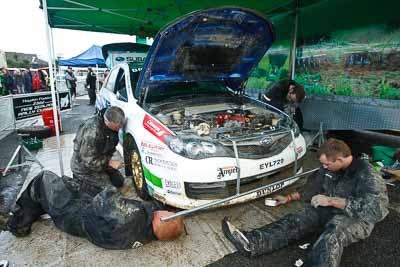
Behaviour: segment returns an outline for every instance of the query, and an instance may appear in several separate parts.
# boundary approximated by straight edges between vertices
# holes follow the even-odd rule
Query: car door
[[[113,94],[110,94],[110,102],[112,106],[117,106],[123,109],[126,119],[126,125],[125,130],[133,136],[139,132],[133,129],[137,129],[141,127],[141,121],[145,112],[137,105],[137,101],[134,97],[131,82],[131,74],[129,66],[126,64],[122,64],[117,71],[118,72],[115,77],[115,82],[114,87]]]
[[[110,94],[110,102],[112,106],[117,106],[121,108],[126,112],[128,110],[129,102],[129,97],[128,92],[130,88],[130,85],[128,81],[125,68],[121,65],[118,69],[114,69],[111,75],[113,79],[114,83],[112,94]]]

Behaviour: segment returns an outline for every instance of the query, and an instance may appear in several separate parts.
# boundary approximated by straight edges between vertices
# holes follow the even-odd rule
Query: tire
[[[149,193],[148,189],[143,170],[142,163],[139,151],[135,142],[131,136],[127,136],[124,142],[124,152],[125,170],[126,176],[131,176],[136,191],[139,197],[144,200],[148,200],[152,199]]]
[[[50,127],[46,126],[31,126],[27,127],[23,127],[17,130],[17,133],[25,135],[27,135],[28,136],[23,136],[23,138],[30,138],[34,137],[43,139],[51,136],[51,131]]]

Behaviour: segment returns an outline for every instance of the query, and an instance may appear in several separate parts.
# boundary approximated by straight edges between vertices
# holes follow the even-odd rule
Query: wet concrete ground
[[[220,222],[224,216],[229,216],[234,224],[243,229],[252,229],[274,221],[280,217],[301,208],[303,204],[299,202],[294,202],[287,206],[273,208],[264,206],[264,200],[257,200],[249,203],[207,211],[200,212],[191,216],[186,219],[187,235],[183,235],[180,239],[172,242],[156,241],[138,249],[124,250],[106,250],[95,246],[86,240],[66,234],[58,230],[50,220],[44,220],[34,223],[32,230],[32,234],[24,238],[16,238],[7,231],[0,232],[0,259],[10,260],[10,266],[108,266],[112,264],[116,266],[204,266],[208,265],[213,266],[293,266],[295,259],[305,257],[306,253],[298,248],[295,244],[274,254],[250,260],[244,258],[237,254],[232,246],[224,237],[220,229]],[[398,213],[393,210],[389,217],[376,228],[370,241],[357,244],[345,253],[342,266],[383,266],[379,263],[384,263],[387,267],[400,265],[395,260],[400,258],[398,250],[398,243],[399,231],[395,227],[400,221]],[[61,139],[64,165],[67,175],[70,175],[69,166],[69,160],[72,154],[72,139],[77,128],[82,121],[93,114],[94,110],[93,106],[85,106],[86,100],[80,100],[80,105],[71,112],[62,114],[63,120],[64,134]],[[28,170],[16,172],[0,179],[0,192],[8,188],[8,199],[14,198],[25,177],[32,177],[38,169],[36,165]],[[43,149],[36,154],[41,162],[46,162],[46,168],[58,173],[58,154],[56,148],[55,138],[47,138]],[[305,170],[309,169],[318,164],[313,154],[309,153],[305,162]],[[396,183],[391,192],[398,199],[400,183]],[[392,208],[399,210],[399,202],[392,202]],[[301,180],[290,188],[284,190],[287,192],[300,185]],[[128,188],[125,194],[135,197],[134,192]],[[4,212],[7,208],[4,201],[0,205]],[[310,242],[316,237],[311,237]]]

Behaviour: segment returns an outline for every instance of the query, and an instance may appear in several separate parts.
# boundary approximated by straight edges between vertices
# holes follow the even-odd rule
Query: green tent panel
[[[296,6],[299,6],[298,35],[299,39],[323,35],[335,31],[367,26],[374,24],[399,25],[400,17],[395,11],[400,9],[400,0],[383,0],[379,1],[371,0],[237,0],[233,1],[223,0],[206,1],[190,0],[117,0],[113,1],[107,0],[47,0],[50,27],[99,32],[107,32],[152,37],[165,25],[183,15],[197,10],[222,6],[240,6],[256,10],[272,20],[275,26],[278,41],[290,40],[293,26],[293,12]]]

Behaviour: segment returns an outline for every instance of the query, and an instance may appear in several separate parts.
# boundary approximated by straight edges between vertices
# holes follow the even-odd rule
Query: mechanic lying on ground
[[[305,266],[339,266],[344,247],[368,237],[371,233],[375,224],[383,219],[388,213],[388,201],[387,190],[382,178],[366,160],[353,158],[350,148],[342,141],[335,139],[330,139],[319,149],[319,160],[323,166],[312,177],[308,178],[307,182],[302,191],[293,193],[286,196],[275,196],[279,204],[285,204],[295,200],[305,199],[308,203],[303,211],[288,215],[273,223],[249,232],[241,232],[225,218],[222,223],[222,229],[225,235],[229,239],[242,255],[253,256],[270,253],[286,246],[293,241],[299,240],[316,231],[323,232],[313,246]]]
[[[179,237],[183,229],[183,220],[179,218],[164,222],[160,221],[160,217],[172,214],[160,208],[157,203],[143,202],[124,198],[118,190],[112,185],[105,185],[102,191],[95,195],[85,191],[77,192],[65,182],[65,177],[59,177],[50,171],[42,171],[32,180],[22,193],[17,201],[7,224],[9,229],[15,236],[20,237],[28,235],[31,231],[31,226],[41,215],[46,213],[50,215],[56,227],[63,231],[73,235],[85,238],[100,247],[111,249],[120,249],[137,248],[152,240],[171,240]]]
[[[71,169],[73,173],[73,177],[66,177],[65,182],[76,191],[80,192],[84,191],[89,194],[95,195],[101,191],[107,185],[112,184],[117,187],[122,187],[124,179],[120,172],[116,169],[120,168],[121,162],[111,159],[118,143],[118,132],[124,125],[125,119],[124,112],[119,107],[110,107],[85,121],[78,129],[74,142],[74,150],[71,162]]]

